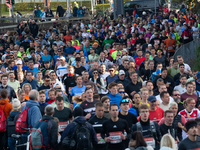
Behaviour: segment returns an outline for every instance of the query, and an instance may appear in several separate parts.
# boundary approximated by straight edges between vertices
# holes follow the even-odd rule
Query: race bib
[[[185,41],[186,40],[190,38],[186,36],[185,36],[183,37]]]
[[[65,128],[66,128],[69,123],[69,121],[65,121],[63,122],[59,122],[60,132],[63,132]]]
[[[175,139],[175,148],[178,150],[178,143]]]
[[[96,134],[97,138],[99,140],[98,142],[98,144],[105,144],[106,143],[105,140],[101,137],[101,134],[99,133]],[[100,139],[100,140],[99,139]]]
[[[123,132],[110,132],[109,135],[111,139],[110,143],[115,144],[123,142],[122,141],[121,137],[122,133]]]
[[[68,89],[68,93],[71,94],[71,91],[73,87],[69,87]]]
[[[160,44],[160,41],[158,40],[154,40],[154,43]]]
[[[72,54],[68,54],[69,60],[72,56]]]
[[[174,47],[170,46],[169,45],[168,50],[173,50],[173,48]]]
[[[148,138],[144,138],[144,139],[146,142],[148,146],[153,146],[151,147],[155,148],[155,141],[153,137],[146,137]]]

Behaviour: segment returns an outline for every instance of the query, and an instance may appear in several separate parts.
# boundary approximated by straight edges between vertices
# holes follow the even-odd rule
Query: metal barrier
[[[196,39],[186,44],[185,44],[178,49],[176,51],[174,55],[174,58],[177,58],[178,55],[182,55],[185,63],[188,63],[191,67],[195,65],[193,64],[192,64],[196,58],[196,50],[199,45],[200,47],[200,38],[198,39]]]

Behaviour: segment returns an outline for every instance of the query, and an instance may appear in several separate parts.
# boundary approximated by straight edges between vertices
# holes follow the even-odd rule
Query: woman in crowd
[[[24,96],[25,100],[29,100],[29,93],[32,89],[32,86],[28,83],[26,83],[22,86],[22,90],[26,91],[25,92],[25,98]]]

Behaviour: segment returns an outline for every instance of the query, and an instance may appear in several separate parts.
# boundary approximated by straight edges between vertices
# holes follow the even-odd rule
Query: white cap
[[[15,64],[21,64],[22,66],[22,61],[21,60],[17,60],[17,63]]]
[[[127,52],[127,51],[124,47],[122,50],[126,52]]]
[[[65,60],[65,57],[61,56],[63,57],[58,58],[61,60]]]
[[[17,110],[21,108],[21,104],[19,100],[17,99],[13,99],[12,102],[13,110]]]
[[[121,75],[125,75],[125,74],[124,70],[119,70],[119,73],[117,74]]]
[[[148,44],[148,48],[150,46],[152,46],[152,44]]]

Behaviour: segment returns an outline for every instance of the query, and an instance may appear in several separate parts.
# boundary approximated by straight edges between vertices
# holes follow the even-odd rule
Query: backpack
[[[6,103],[3,108],[2,110],[0,106],[0,132],[5,132],[6,130],[6,119],[4,111],[5,108],[8,103]]]
[[[15,125],[18,118],[20,114],[20,113],[16,115],[15,115],[14,119],[11,121],[12,120],[8,121],[7,122],[7,131],[8,137],[11,137],[12,134],[17,134],[16,130],[15,129]]]
[[[88,124],[88,122],[86,122],[83,124],[79,124],[75,122],[71,122],[74,124],[75,124],[75,128],[72,135],[71,136],[69,135],[64,138],[62,142],[62,145],[63,149],[72,150],[90,150],[92,149],[92,145],[91,140],[90,132]]]
[[[25,106],[25,108],[19,116],[16,122],[15,128],[16,132],[22,133],[26,133],[27,131],[22,128],[27,128],[28,126],[28,113],[29,107],[28,110]]]
[[[29,136],[30,149],[33,150],[31,149],[35,150],[39,150],[43,148],[45,148],[43,149],[47,148],[49,145],[48,130],[47,132],[48,128],[48,123],[46,119],[45,121],[41,121],[37,123],[37,125],[33,128],[31,129],[30,138]]]

